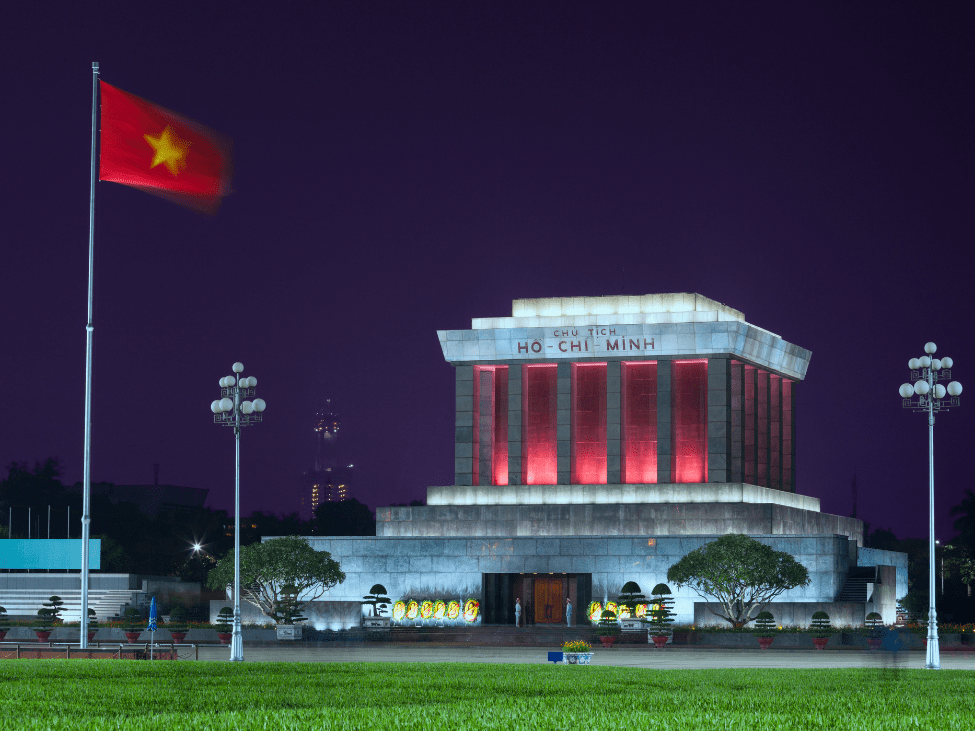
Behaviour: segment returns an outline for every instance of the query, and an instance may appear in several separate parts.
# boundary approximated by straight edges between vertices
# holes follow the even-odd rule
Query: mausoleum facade
[[[478,623],[513,623],[515,596],[521,599],[530,623],[564,623],[567,600],[575,607],[574,623],[583,622],[589,602],[615,599],[625,581],[636,581],[647,593],[682,556],[726,533],[743,533],[794,556],[810,570],[811,584],[780,596],[780,612],[789,623],[806,624],[816,608],[856,624],[871,610],[893,622],[896,599],[907,592],[906,555],[862,549],[863,523],[858,519],[821,513],[818,499],[796,492],[796,392],[809,367],[811,352],[747,322],[741,312],[697,294],[516,299],[510,317],[474,318],[471,329],[437,331],[442,351],[456,378],[454,485],[428,487],[427,506],[378,508],[376,538],[309,537],[310,544],[338,559],[348,578],[323,598],[337,608],[361,599],[373,584],[383,583],[393,601],[456,601],[464,608],[472,598],[479,604]],[[678,623],[711,623],[701,599],[689,589],[674,590]],[[322,608],[320,625],[336,628],[359,621]]]

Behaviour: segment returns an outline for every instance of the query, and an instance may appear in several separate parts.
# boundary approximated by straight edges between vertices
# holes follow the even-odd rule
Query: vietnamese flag
[[[127,185],[197,209],[213,213],[230,188],[231,166],[230,143],[225,138],[195,122],[99,80],[101,96],[101,125],[99,179]]]

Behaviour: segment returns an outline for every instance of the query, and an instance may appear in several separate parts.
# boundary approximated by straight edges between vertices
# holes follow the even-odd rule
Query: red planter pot
[[[231,643],[232,633],[218,633],[218,637],[220,640],[221,644],[227,645]]]
[[[774,637],[764,637],[758,636],[758,641],[760,648],[764,650],[769,648],[773,642]]]
[[[616,636],[610,635],[612,636],[600,636],[599,638],[602,644],[606,649],[612,647],[616,640]]]
[[[0,629],[0,641],[4,641],[3,640],[8,630],[6,629]]]
[[[667,635],[658,635],[656,636],[651,636],[651,640],[652,640],[655,648],[663,648],[666,644],[668,639]]]
[[[88,642],[89,642],[93,641],[96,634],[97,634],[97,630],[88,630],[87,632],[87,636]]]
[[[53,630],[34,630],[39,642],[47,642]]]
[[[823,650],[830,639],[827,637],[818,638],[813,636],[812,641],[818,650]]]
[[[172,641],[175,643],[182,643],[188,633],[184,631],[171,631]]]
[[[131,643],[136,643],[141,635],[141,631],[124,631],[127,640]]]

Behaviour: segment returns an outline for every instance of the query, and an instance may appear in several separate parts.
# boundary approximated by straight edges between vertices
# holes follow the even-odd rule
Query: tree
[[[302,600],[293,605],[296,613],[303,604],[316,599],[346,578],[339,565],[328,552],[314,550],[303,537],[289,536],[241,547],[241,598],[257,607],[267,616],[277,621],[282,615],[278,612],[287,596],[305,595]],[[234,583],[234,552],[230,551],[209,573],[208,584],[211,588],[222,589]]]
[[[975,493],[970,489],[965,489],[966,496],[959,505],[952,507],[950,511],[951,515],[961,515],[955,520],[953,528],[957,531],[959,543],[975,551]]]
[[[690,586],[701,598],[717,600],[724,608],[724,614],[707,607],[711,613],[729,622],[736,628],[744,627],[774,598],[789,589],[808,585],[810,581],[808,570],[788,553],[777,551],[747,536],[740,534],[728,534],[688,554],[668,569],[667,579],[679,587]]]

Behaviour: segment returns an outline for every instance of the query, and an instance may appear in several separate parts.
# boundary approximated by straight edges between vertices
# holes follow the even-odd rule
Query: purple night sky
[[[797,491],[821,498],[824,512],[850,514],[853,472],[859,475],[859,517],[908,538],[928,533],[926,417],[902,411],[897,390],[927,340],[956,361],[953,378],[975,389],[970,266],[963,263],[973,241],[975,21],[965,3],[817,2],[522,3],[317,3],[295,13],[273,4],[239,3],[230,15],[205,5],[131,7],[106,13],[78,3],[43,13],[19,4],[5,10],[7,71],[3,125],[5,177],[3,400],[0,466],[57,455],[67,484],[82,479],[91,63],[98,60],[106,82],[196,119],[234,139],[235,190],[212,219],[116,183],[97,188],[92,478],[96,481],[149,485],[160,462],[160,483],[210,488],[210,506],[233,508],[233,432],[213,425],[209,406],[235,359],[243,362],[268,405],[264,423],[243,432],[242,510],[296,511],[296,478],[313,462],[313,405],[328,396],[341,417],[345,454],[358,473],[352,495],[373,507],[425,497],[425,486],[453,483],[453,372],[443,359],[435,330],[470,328],[470,317],[510,316],[511,299],[525,297],[696,292],[742,310],[748,321],[814,352],[807,378],[797,389]],[[952,535],[949,509],[964,497],[975,404],[967,394],[936,426],[937,526],[942,541]]]

